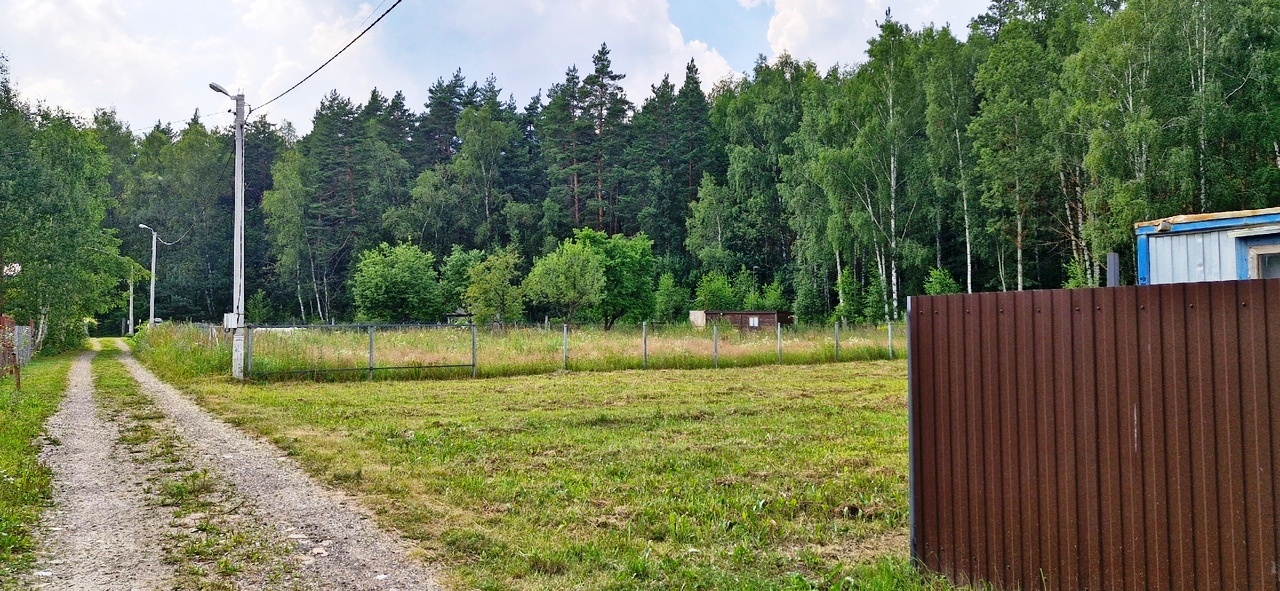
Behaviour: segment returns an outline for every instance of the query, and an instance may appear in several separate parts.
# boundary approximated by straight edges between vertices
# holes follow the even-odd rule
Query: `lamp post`
[[[245,103],[244,94],[232,95],[218,83],[210,83],[209,87],[216,92],[226,95],[235,102],[235,148],[234,193],[233,261],[232,312],[224,316],[224,326],[233,331],[232,346],[232,371],[234,379],[244,379],[245,343],[244,314],[244,168],[243,164]]]
[[[149,302],[149,315],[148,326],[154,325],[155,321],[155,295],[156,273],[157,243],[162,243],[167,246],[172,246],[182,239],[180,238],[172,242],[167,242],[158,238],[158,234],[156,230],[145,224],[139,224],[139,228],[146,229],[152,233],[152,247],[150,271],[151,271]],[[129,326],[132,330],[132,319]],[[131,301],[132,299],[132,286],[131,288]],[[132,316],[132,302],[131,304],[131,314]]]

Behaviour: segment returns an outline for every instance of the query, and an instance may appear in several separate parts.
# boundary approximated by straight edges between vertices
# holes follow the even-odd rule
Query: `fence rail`
[[[1280,500],[1280,280],[1252,281],[911,298],[909,305],[912,556],[961,584],[985,582],[1007,589],[1279,589],[1280,533],[1277,512]]]

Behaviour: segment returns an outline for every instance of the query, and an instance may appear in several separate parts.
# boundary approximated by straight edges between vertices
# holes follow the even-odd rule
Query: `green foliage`
[[[677,321],[687,317],[690,303],[689,293],[687,289],[677,284],[672,273],[668,272],[662,274],[658,281],[657,290],[655,294],[655,308],[654,319],[660,321]]]
[[[948,271],[940,268],[935,268],[930,270],[928,277],[924,284],[924,290],[927,295],[940,295],[961,293],[961,288]]]
[[[434,265],[434,256],[411,244],[403,244],[393,247],[383,243],[379,247],[361,253],[354,276],[352,290],[358,317],[365,320],[403,322],[439,322],[449,310],[445,306],[440,283]]]
[[[600,300],[594,307],[594,312],[603,322],[606,329],[611,328],[617,320],[624,319],[634,323],[648,319],[652,316],[655,304],[654,285],[657,261],[653,251],[653,242],[643,233],[629,238],[618,234],[608,237],[603,233],[588,229],[575,230],[574,240],[589,247],[603,256],[604,285]]]
[[[519,275],[518,270],[521,258],[513,249],[504,249],[490,254],[481,262],[471,267],[468,272],[469,284],[463,296],[463,300],[467,308],[474,316],[474,322],[480,324],[517,322],[523,314],[525,296],[525,289],[518,284]]]
[[[761,290],[753,289],[744,300],[744,309],[751,310],[789,311],[791,307],[785,296],[783,284],[780,279],[776,279]]]
[[[1073,259],[1067,263],[1065,271],[1067,278],[1062,287],[1066,289],[1087,288],[1098,287],[1097,282],[1092,279],[1085,264],[1080,259]]]
[[[484,252],[477,250],[466,250],[458,245],[454,245],[452,251],[444,258],[440,276],[445,309],[451,312],[463,306],[466,291],[471,282],[470,271],[486,259]]]
[[[890,318],[888,311],[888,305],[887,301],[888,295],[886,282],[879,276],[875,276],[862,292],[861,313],[857,321],[863,324],[878,325],[883,323]]]
[[[602,303],[606,281],[605,274],[606,258],[599,250],[576,240],[566,240],[553,252],[536,260],[532,269],[522,284],[522,288],[532,302],[556,306],[561,310],[566,321],[572,321],[579,310]]]
[[[33,534],[43,508],[50,503],[52,474],[39,460],[39,437],[46,421],[57,409],[66,385],[67,375],[72,359],[68,356],[39,358],[23,369],[23,390],[15,390],[12,377],[0,381],[0,413],[4,418],[0,423],[0,588],[6,588],[33,558],[37,545]]]
[[[694,308],[700,310],[735,310],[741,308],[742,302],[738,298],[727,276],[722,273],[714,271],[703,276],[699,281],[695,291],[695,297]]]
[[[247,299],[245,308],[246,318],[247,322],[251,324],[263,324],[268,323],[274,314],[270,301],[266,292],[260,289]]]
[[[50,353],[81,346],[86,335],[84,319],[119,306],[118,286],[129,270],[125,260],[117,254],[119,241],[102,227],[108,204],[110,163],[93,130],[80,128],[79,122],[66,113],[26,107],[7,91],[0,95],[0,221],[0,309],[21,323],[32,321],[37,325],[37,346]],[[9,81],[0,73],[7,90]]]

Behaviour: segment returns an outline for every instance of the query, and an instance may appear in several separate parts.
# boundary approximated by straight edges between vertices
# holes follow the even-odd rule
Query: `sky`
[[[378,25],[314,77],[278,101],[254,113],[276,123],[291,121],[300,134],[310,131],[312,115],[324,96],[334,90],[361,104],[375,87],[387,95],[401,90],[414,111],[421,111],[431,83],[460,69],[469,80],[482,81],[491,74],[521,108],[536,94],[561,81],[570,65],[589,72],[593,54],[606,42],[629,99],[639,105],[667,72],[678,87],[689,59],[696,60],[706,90],[719,80],[749,71],[760,54],[771,60],[785,52],[826,69],[834,65],[851,65],[864,61],[866,44],[887,11],[914,29],[948,24],[963,39],[969,20],[987,8],[987,0],[517,0],[404,0]],[[221,128],[232,123],[231,100],[208,89],[210,81],[243,93],[252,109],[301,80],[394,4],[391,0],[0,0],[0,54],[7,55],[11,81],[23,98],[88,116],[97,108],[111,108],[137,133],[144,133],[159,121],[181,128],[198,110],[205,125]]]

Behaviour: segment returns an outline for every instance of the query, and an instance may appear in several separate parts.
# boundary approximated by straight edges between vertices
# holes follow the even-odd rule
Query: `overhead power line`
[[[251,113],[267,106],[286,95],[290,92],[298,87],[324,68],[358,40],[366,33],[375,26],[386,16],[400,4],[404,0],[397,0],[392,5],[358,35],[343,47],[330,58],[296,84],[270,100],[250,110]]]

